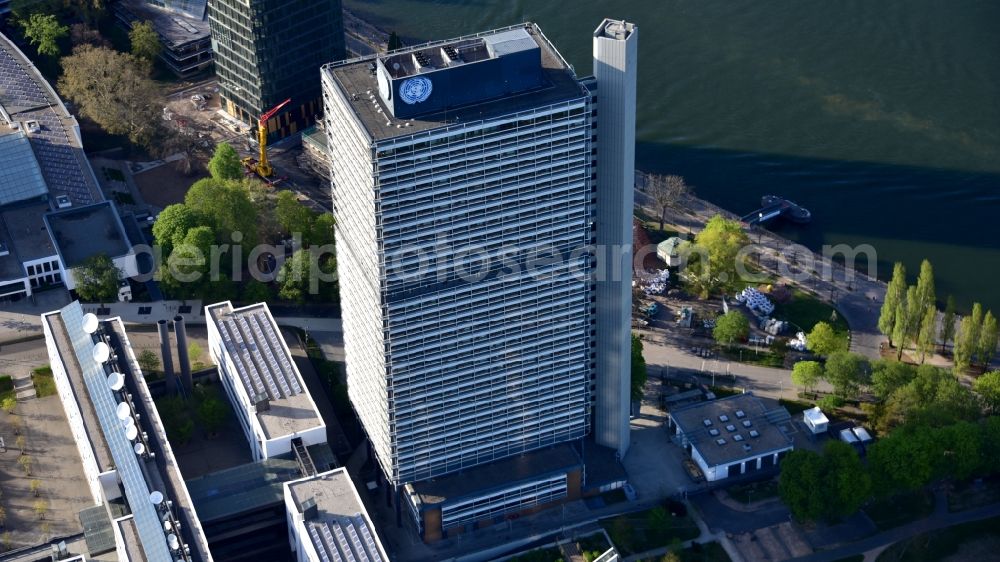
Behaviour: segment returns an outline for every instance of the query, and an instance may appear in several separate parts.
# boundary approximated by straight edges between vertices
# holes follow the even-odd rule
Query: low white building
[[[702,471],[707,481],[715,481],[760,472],[767,472],[776,470],[781,459],[794,448],[791,440],[778,426],[791,420],[784,407],[768,411],[759,398],[747,393],[681,407],[670,412],[668,422],[677,442],[690,451],[691,457]]]
[[[294,441],[301,440],[303,447],[327,442],[326,426],[296,366],[278,327],[265,302],[236,309],[227,301],[205,307],[209,352],[214,362],[219,368],[219,376],[230,399],[250,446],[254,461],[292,452]]]
[[[671,237],[661,242],[657,246],[657,256],[670,267],[676,267],[681,265],[682,260],[680,252],[680,248],[683,242],[679,237]]]
[[[284,494],[288,523],[288,531],[291,550],[296,553],[296,562],[342,562],[360,560],[372,562],[386,562],[390,561],[352,480],[344,467],[290,482],[284,484]]]
[[[819,434],[826,433],[828,429],[829,421],[828,419],[818,406],[803,411],[803,422],[810,430],[814,435]]]

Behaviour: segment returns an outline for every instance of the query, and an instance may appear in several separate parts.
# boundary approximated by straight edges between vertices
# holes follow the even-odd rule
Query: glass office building
[[[309,126],[322,111],[320,100],[320,82],[315,78],[319,68],[330,61],[343,59],[345,52],[341,0],[213,0],[207,7],[217,74],[224,108],[230,114],[247,123],[254,123],[261,114],[290,97],[292,102],[268,123],[273,138],[284,138]]]
[[[584,438],[592,433],[598,372],[596,259],[598,183],[594,81],[579,80],[557,50],[532,23],[325,66],[322,76],[337,242],[349,394],[387,480],[394,488],[445,476]],[[510,482],[482,515],[491,516],[572,496],[580,476],[557,471]],[[439,508],[436,525],[463,525],[478,518],[477,495],[464,489],[461,502]],[[416,519],[427,497],[447,496],[406,489]],[[573,461],[550,453],[558,465],[572,471]],[[498,490],[482,490],[483,502]],[[624,373],[608,373],[618,381]]]

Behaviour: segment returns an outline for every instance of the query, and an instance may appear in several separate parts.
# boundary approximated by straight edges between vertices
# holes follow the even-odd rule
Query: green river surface
[[[755,0],[504,1],[494,0],[344,0],[345,8],[385,29],[397,31],[407,43],[452,37],[525,21],[536,21],[581,76],[591,74],[591,33],[604,16],[630,20],[640,26],[637,134],[637,169],[682,174],[700,196],[741,215],[758,208],[760,195],[771,193],[789,198],[813,210],[813,222],[805,227],[771,226],[782,234],[817,249],[824,244],[871,244],[877,250],[880,278],[891,274],[891,263],[902,259],[914,279],[921,259],[929,258],[935,266],[939,300],[953,293],[963,309],[975,299],[1000,312],[1000,0]]]

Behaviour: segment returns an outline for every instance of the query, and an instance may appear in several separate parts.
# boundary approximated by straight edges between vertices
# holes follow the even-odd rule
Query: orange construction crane
[[[243,159],[243,163],[249,171],[256,173],[262,178],[268,178],[273,175],[274,171],[267,158],[267,138],[268,132],[267,121],[277,113],[282,108],[291,102],[290,97],[274,107],[260,116],[258,123],[258,135],[259,157],[256,161],[251,157],[247,157]]]

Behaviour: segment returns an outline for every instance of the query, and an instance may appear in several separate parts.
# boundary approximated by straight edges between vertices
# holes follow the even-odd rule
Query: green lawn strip
[[[687,513],[674,515],[663,505],[646,510],[603,519],[599,522],[607,532],[621,555],[628,556],[699,537],[700,531],[694,521]],[[683,508],[683,504],[676,504],[675,512]]]
[[[742,503],[748,504],[768,499],[775,498],[778,496],[778,482],[772,479],[766,481],[741,484],[731,486],[726,489],[727,494],[733,499]]]
[[[891,529],[929,516],[934,511],[934,498],[932,494],[924,489],[918,491],[901,494],[892,497],[877,499],[862,510],[872,519],[880,531]]]
[[[957,553],[963,545],[974,551],[976,546],[970,546],[979,541],[984,541],[981,550],[987,550],[1000,539],[1000,517],[987,519],[953,526],[917,535],[896,543],[881,553],[877,559],[880,562],[937,562]],[[992,559],[996,552],[988,551],[977,557],[965,558],[971,560],[985,560]]]
[[[31,378],[38,398],[42,398],[48,396],[55,395],[57,391],[54,381],[53,375],[50,367],[46,366],[32,370]]]
[[[810,294],[796,290],[789,301],[785,303],[777,304],[774,317],[789,321],[807,333],[820,321],[830,323],[834,330],[846,340],[849,332],[849,327],[842,315],[838,313],[834,322],[831,322],[835,309],[829,304]]]
[[[743,348],[741,353],[740,348],[736,347],[719,346],[718,351],[721,358],[753,365],[776,368],[784,368],[786,351],[763,346],[759,350],[751,348]]]

